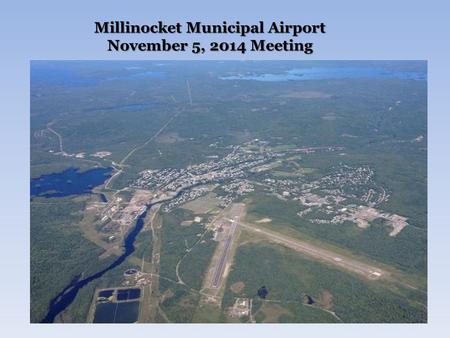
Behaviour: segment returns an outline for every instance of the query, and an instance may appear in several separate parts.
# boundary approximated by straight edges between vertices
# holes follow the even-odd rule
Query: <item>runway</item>
[[[336,253],[327,249],[322,248],[307,242],[292,238],[264,228],[259,227],[255,225],[247,223],[239,222],[239,226],[249,231],[257,233],[276,243],[280,244],[305,254],[311,257],[316,258],[345,269],[359,274],[369,279],[374,280],[387,276],[387,272],[379,268],[363,262]]]

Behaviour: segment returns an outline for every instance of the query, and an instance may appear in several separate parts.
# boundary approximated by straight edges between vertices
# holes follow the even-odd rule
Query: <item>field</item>
[[[273,321],[298,322],[331,322],[335,321],[350,322],[418,322],[426,321],[426,312],[423,304],[409,302],[391,291],[387,290],[377,283],[367,284],[365,281],[327,266],[318,264],[291,250],[263,242],[258,244],[245,244],[239,247],[236,258],[236,262],[228,279],[226,292],[224,298],[224,308],[231,306],[235,296],[254,298],[254,307],[262,306],[259,310],[254,309],[256,322]],[[265,300],[258,299],[257,290],[264,285],[270,292]],[[230,286],[238,282],[243,282],[246,286],[237,293],[231,291]],[[305,304],[305,294],[312,298],[313,304]],[[323,300],[328,295],[329,301]]]

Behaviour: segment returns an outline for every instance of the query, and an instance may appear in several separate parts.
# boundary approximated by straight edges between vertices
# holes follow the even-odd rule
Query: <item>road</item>
[[[120,166],[124,165],[128,158],[132,155],[137,151],[143,148],[161,134],[169,125],[182,111],[181,109],[180,111],[174,114],[157,132],[149,138],[142,144],[141,145],[134,148],[127,154],[124,157],[120,162],[119,164]]]
[[[51,132],[57,136],[59,143],[59,149],[61,154],[63,154],[64,153],[63,146],[62,136],[57,132],[53,129],[51,127],[52,124],[54,124],[54,120],[53,122],[47,124],[47,129]]]
[[[264,228],[251,224],[242,222],[238,222],[239,226],[249,231],[257,233],[260,235],[265,237],[271,241],[285,246],[307,255],[311,257],[319,259],[348,270],[361,275],[372,280],[375,280],[387,276],[388,273],[379,268],[357,260],[356,259],[337,254],[332,251],[317,246],[307,242],[292,238]]]

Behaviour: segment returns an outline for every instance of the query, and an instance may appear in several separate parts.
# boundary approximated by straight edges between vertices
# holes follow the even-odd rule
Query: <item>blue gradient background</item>
[[[380,0],[371,3],[360,1],[274,1],[269,4],[258,1],[168,1],[161,3],[154,1],[43,1],[2,1],[0,12],[1,56],[2,60],[0,77],[1,107],[0,139],[1,143],[1,234],[0,238],[1,270],[1,307],[2,336],[51,337],[77,337],[84,335],[147,337],[151,336],[216,337],[292,337],[296,336],[395,337],[405,335],[409,337],[442,336],[448,327],[450,317],[448,244],[450,232],[447,219],[449,182],[447,174],[450,163],[448,147],[449,116],[447,112],[449,91],[449,44],[447,23],[450,6],[444,1],[406,1]],[[195,59],[424,59],[429,61],[429,284],[429,324],[413,325],[206,325],[189,324],[185,325],[49,325],[29,324],[29,61],[34,59]],[[106,53],[106,36],[93,34],[95,20],[127,19],[140,23],[152,22],[159,19],[170,22],[197,20],[213,23],[225,20],[247,22],[283,20],[287,23],[327,23],[327,34],[316,38],[315,54],[308,56],[301,53],[231,54],[206,54],[202,57],[195,57],[191,54],[163,53]],[[138,37],[124,37],[129,41]]]

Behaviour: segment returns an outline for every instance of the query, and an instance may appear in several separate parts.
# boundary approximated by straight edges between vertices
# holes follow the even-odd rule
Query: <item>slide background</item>
[[[262,1],[166,1],[162,3],[154,1],[42,1],[3,1],[0,9],[1,59],[0,85],[1,103],[0,143],[1,147],[1,231],[0,235],[1,275],[0,317],[2,337],[77,337],[84,335],[143,337],[155,336],[210,337],[292,337],[296,336],[395,337],[405,335],[409,337],[444,336],[450,318],[449,303],[449,259],[448,248],[450,229],[447,213],[449,182],[447,174],[450,163],[448,145],[449,120],[448,109],[449,83],[449,30],[447,25],[450,6],[444,1],[405,1],[379,0],[375,2],[351,1],[272,1],[268,4]],[[429,125],[429,233],[429,324],[415,325],[301,325],[296,324],[276,325],[93,325],[29,325],[29,60],[37,59],[195,59],[376,59],[424,59],[429,61]],[[224,20],[246,22],[283,20],[287,23],[311,24],[325,22],[327,26],[327,34],[317,37],[314,55],[290,53],[245,54],[236,53],[206,54],[200,58],[191,54],[163,53],[106,53],[106,36],[94,34],[94,21],[127,20],[144,23],[160,20],[170,22],[200,21],[215,23]],[[137,36],[127,36],[127,40],[136,40]]]

